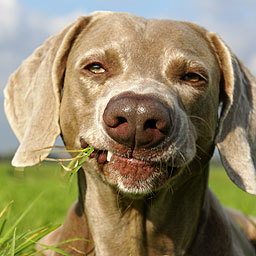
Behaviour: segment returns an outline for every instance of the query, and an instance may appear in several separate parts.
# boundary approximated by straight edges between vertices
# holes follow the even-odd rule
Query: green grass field
[[[249,215],[256,216],[256,196],[247,193],[238,188],[228,177],[222,166],[214,166],[211,168],[210,177],[210,181],[209,181],[211,189],[212,189],[217,197],[221,202],[223,205],[241,210],[241,211],[247,215]]]
[[[19,216],[26,207],[38,196],[43,193],[40,199],[25,218],[19,228],[23,231],[24,229],[43,226],[47,224],[55,224],[62,223],[65,217],[65,214],[70,206],[77,198],[76,178],[70,180],[70,176],[66,172],[62,170],[60,166],[56,164],[46,163],[36,167],[26,168],[25,171],[15,171],[13,167],[8,163],[0,163],[0,212],[12,199],[14,202],[9,212],[10,216],[10,219],[17,218],[14,216]]]
[[[10,163],[4,162],[0,162],[0,213],[10,201],[14,201],[12,205],[0,220],[0,226],[5,218],[7,221],[5,228],[6,231],[12,225],[36,197],[42,193],[41,197],[17,227],[17,233],[26,232],[47,225],[52,225],[59,224],[63,222],[68,209],[77,198],[76,176],[72,181],[66,172],[62,170],[59,164],[45,163],[40,166],[30,168],[26,168],[24,172],[20,171],[16,171],[11,167]],[[229,179],[221,167],[211,167],[210,185],[213,190],[222,203],[227,206],[242,210],[245,214],[256,216],[256,197],[248,194],[237,188]],[[1,229],[0,231],[0,240],[1,238]],[[2,234],[5,233],[3,229]]]

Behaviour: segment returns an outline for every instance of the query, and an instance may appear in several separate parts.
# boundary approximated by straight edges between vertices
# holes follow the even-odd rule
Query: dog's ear
[[[232,181],[239,187],[245,191],[256,195],[256,81],[255,79],[219,37],[213,33],[209,33],[209,38],[218,60],[222,73],[222,81],[220,85],[220,93],[221,111],[219,120],[219,124],[216,136],[216,144],[219,150],[223,165]]]
[[[38,154],[38,150],[48,147],[53,146],[57,137],[60,133],[59,120],[60,93],[64,77],[66,62],[69,52],[75,39],[89,21],[89,17],[82,17],[67,27],[59,34],[50,38],[27,59],[22,64],[16,72],[10,77],[7,85],[4,91],[5,99],[5,109],[6,115],[11,126],[20,143],[20,145],[13,159],[12,163],[14,166],[21,167],[35,165],[49,154],[46,152]]]

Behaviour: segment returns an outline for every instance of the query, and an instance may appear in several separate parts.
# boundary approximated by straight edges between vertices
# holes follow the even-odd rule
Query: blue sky
[[[116,11],[129,12],[146,17],[154,17],[158,16],[160,17],[172,15],[176,16],[175,13],[177,14],[177,18],[182,11],[181,18],[184,14],[187,15],[193,16],[193,13],[190,13],[191,7],[191,1],[169,1],[165,0],[161,1],[140,1],[136,0],[124,1],[117,0],[107,1],[80,1],[82,0],[75,1],[71,1],[67,0],[63,1],[53,1],[49,0],[45,1],[21,0],[21,3],[28,8],[36,9],[47,13],[50,15],[62,15],[66,13],[70,13],[70,10],[78,11],[82,11],[86,13],[92,12],[96,10],[105,10]]]
[[[4,115],[3,106],[3,95],[2,91],[8,79],[8,77],[32,51],[51,35],[56,33],[80,15],[86,15],[97,10],[106,10],[128,12],[149,18],[160,18],[184,20],[198,23],[210,30],[216,32],[224,39],[234,52],[245,64],[256,76],[256,0],[159,0],[155,1],[141,0],[132,0],[128,1],[114,0],[105,1],[101,0],[88,1],[76,0],[0,0],[0,130],[0,154],[2,154],[13,151],[17,148],[18,143],[10,128]]]

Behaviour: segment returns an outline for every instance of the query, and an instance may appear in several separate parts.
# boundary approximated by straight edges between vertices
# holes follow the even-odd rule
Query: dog
[[[14,166],[22,167],[34,165],[46,157],[48,152],[34,153],[46,147],[53,146],[58,135],[62,136],[65,146],[69,149],[81,149],[91,146],[94,151],[78,173],[79,198],[70,209],[64,224],[41,240],[38,244],[54,245],[73,238],[87,239],[91,242],[81,240],[60,244],[58,248],[72,255],[105,255],[240,256],[256,255],[254,247],[256,232],[253,221],[239,212],[223,208],[208,186],[209,162],[217,145],[224,168],[233,182],[245,191],[256,195],[256,177],[255,173],[256,155],[256,87],[255,79],[219,36],[193,23],[169,20],[148,20],[128,13],[96,12],[89,16],[81,17],[64,29],[61,33],[50,38],[29,57],[10,78],[5,89],[5,111],[10,124],[20,143],[12,162]],[[58,255],[54,251],[46,250],[44,255]]]

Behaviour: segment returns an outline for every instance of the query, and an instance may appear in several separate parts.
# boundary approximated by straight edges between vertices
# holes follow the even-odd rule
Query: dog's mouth
[[[178,172],[178,168],[172,166],[165,162],[147,161],[130,157],[123,156],[116,153],[104,150],[95,150],[90,156],[91,159],[96,159],[97,162],[104,177],[104,179],[112,185],[116,186],[120,191],[131,194],[147,194],[159,189],[165,185],[171,177],[175,176]]]

